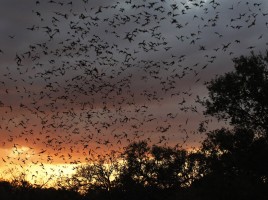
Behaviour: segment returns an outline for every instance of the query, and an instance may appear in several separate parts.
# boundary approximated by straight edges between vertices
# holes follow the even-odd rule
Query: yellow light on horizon
[[[0,177],[2,180],[6,180],[10,181],[15,180],[23,180],[27,181],[32,184],[46,187],[50,187],[57,181],[59,177],[70,177],[74,173],[76,168],[79,164],[46,163],[44,162],[38,161],[40,158],[38,154],[32,149],[28,147],[24,146],[16,147],[4,149],[0,148],[1,156],[2,158],[0,162]],[[32,160],[37,160],[36,162],[32,162]]]

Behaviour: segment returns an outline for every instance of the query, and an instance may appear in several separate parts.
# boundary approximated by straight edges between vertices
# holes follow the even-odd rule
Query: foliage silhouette
[[[233,59],[235,71],[227,73],[214,79],[206,84],[209,91],[209,99],[204,102],[206,109],[206,114],[216,117],[221,120],[229,120],[231,125],[242,128],[254,130],[255,135],[259,137],[267,137],[268,129],[268,56],[268,51],[266,51],[266,55],[261,55],[263,54],[256,55],[252,52],[250,56],[243,56]]]
[[[79,194],[68,190],[63,189],[47,188],[43,188],[36,186],[33,185],[28,182],[24,181],[23,184],[18,184],[18,185],[11,183],[13,182],[2,181],[4,180],[0,181],[0,199],[3,200],[37,200],[35,199],[42,200],[52,199],[63,200],[78,200],[82,198],[83,197]]]
[[[250,199],[254,198],[263,199],[267,198],[268,162],[268,104],[268,51],[265,56],[252,53],[249,57],[242,56],[233,60],[235,64],[235,71],[227,73],[207,83],[210,98],[203,102],[206,108],[205,114],[227,121],[230,125],[230,129],[224,128],[215,130],[208,133],[207,138],[203,141],[201,150],[205,158],[204,177],[194,184],[204,187],[202,193],[209,199],[217,198],[222,199]]]
[[[92,199],[135,199],[139,198],[144,199],[163,199],[181,187],[181,189],[187,184],[187,175],[191,171],[186,167],[187,157],[187,151],[168,147],[150,146],[144,141],[130,143],[120,155],[111,154],[108,158],[102,157],[91,163],[86,165],[79,166],[76,173],[72,176],[73,182],[72,180],[74,190],[84,192],[85,198]]]
[[[177,189],[182,188],[186,181],[186,160],[187,156],[186,151],[168,147],[155,146],[149,147],[147,143],[143,141],[139,142],[135,142],[129,145],[126,150],[123,154],[123,158],[125,159],[125,164],[120,173],[119,180],[120,185],[121,183],[121,190],[125,192],[125,196],[131,199],[138,196],[141,198],[146,198],[150,199],[155,198],[166,198],[166,192],[170,192]]]

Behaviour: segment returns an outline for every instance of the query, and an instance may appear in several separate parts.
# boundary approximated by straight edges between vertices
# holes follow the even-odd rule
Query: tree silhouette
[[[66,177],[64,183],[65,181],[64,187],[70,190],[76,191],[82,193],[87,197],[91,199],[111,199],[111,192],[115,189],[116,185],[116,180],[120,171],[119,166],[120,159],[116,153],[116,152],[112,151],[109,155],[99,155],[94,159],[90,159],[89,163],[82,165],[78,166],[75,174],[71,177]]]
[[[148,145],[145,141],[141,141],[143,142],[135,142],[127,146],[125,151],[122,153],[125,163],[124,167],[123,169],[124,173],[121,173],[120,178],[121,182],[126,186],[124,187],[129,187],[131,188],[135,186],[136,188],[140,186],[143,187],[149,180],[148,168],[149,152],[150,149]]]
[[[187,154],[185,150],[182,150],[178,151],[178,150],[166,147],[153,146],[151,150],[152,158],[152,159],[149,166],[150,166],[152,177],[152,181],[154,181],[150,184],[153,185],[157,187],[157,188],[166,189],[177,189],[183,187],[186,183],[188,181],[186,176],[187,174],[186,164]]]
[[[249,57],[242,56],[233,60],[235,64],[235,70],[218,77],[207,83],[209,94],[209,98],[204,103],[206,109],[205,114],[216,117],[220,120],[224,120],[230,123],[230,127],[215,130],[208,133],[206,138],[202,144],[201,150],[206,158],[204,171],[205,177],[198,182],[205,187],[207,197],[216,198],[231,199],[244,199],[257,198],[262,199],[267,195],[268,165],[268,97],[268,52],[265,56],[252,53]],[[209,187],[213,192],[209,194]]]
[[[243,56],[233,59],[235,70],[232,72],[227,73],[214,79],[208,83],[207,87],[209,91],[209,99],[205,101],[206,112],[205,113],[209,115],[214,116],[221,120],[229,120],[231,125],[242,128],[254,130],[256,137],[267,137],[268,129],[268,50],[265,56],[261,54],[255,55],[253,52],[249,57]]]
[[[92,199],[135,199],[139,198],[144,199],[166,199],[184,188],[189,182],[192,171],[191,165],[187,165],[187,159],[188,153],[184,150],[179,150],[174,148],[161,146],[149,146],[144,140],[139,142],[133,142],[127,146],[120,156],[113,154],[106,157],[99,157],[96,161],[92,161],[85,165],[79,166],[76,172],[68,181],[74,184],[72,188],[76,188],[75,191],[82,191],[87,198]]]

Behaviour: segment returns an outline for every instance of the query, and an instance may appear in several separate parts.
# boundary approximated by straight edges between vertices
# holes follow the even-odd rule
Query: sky
[[[15,0],[0,0],[0,120],[0,166],[2,177],[14,176],[11,171],[21,171],[27,173],[30,180],[43,171],[43,175],[51,169],[49,174],[70,173],[77,164],[88,162],[90,158],[98,154],[104,154],[113,150],[122,151],[123,147],[134,141],[145,140],[152,144],[173,146],[177,145],[187,149],[197,149],[205,135],[197,132],[200,121],[206,121],[209,130],[225,125],[216,122],[213,118],[203,115],[204,109],[196,100],[208,98],[208,92],[204,83],[220,75],[233,70],[232,59],[243,55],[249,55],[251,51],[263,53],[267,49],[268,41],[267,31],[268,23],[268,2],[264,0],[255,1],[193,0],[163,0],[159,1],[141,0],[96,1],[86,0],[31,0],[27,1]]]

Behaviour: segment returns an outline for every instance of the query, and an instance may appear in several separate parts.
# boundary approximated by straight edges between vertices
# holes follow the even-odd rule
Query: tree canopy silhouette
[[[257,197],[261,199],[267,194],[263,188],[263,186],[267,191],[268,174],[268,115],[268,54],[266,51],[266,55],[256,55],[253,53],[248,57],[242,56],[233,60],[235,64],[235,70],[218,77],[207,83],[209,94],[209,98],[203,102],[206,108],[205,114],[216,117],[217,119],[229,122],[230,128],[223,128],[212,131],[207,134],[207,138],[203,141],[201,150],[206,158],[206,164],[204,173],[205,177],[201,180],[202,184],[209,186],[209,187],[203,191],[209,192],[208,188],[214,191],[214,198],[219,197],[226,199],[253,198]]]
[[[188,153],[185,150],[162,146],[154,145],[150,147],[146,141],[140,141],[129,144],[119,156],[114,154],[103,159],[99,159],[93,162],[78,167],[77,171],[69,181],[73,183],[73,188],[77,191],[81,191],[90,199],[135,199],[139,198],[144,199],[161,199],[185,187],[190,180],[188,175],[191,174],[191,168],[186,166]]]
[[[206,110],[206,114],[214,116],[221,120],[230,120],[230,124],[236,127],[252,129],[257,136],[262,136],[267,138],[268,128],[268,52],[264,55],[260,54],[256,55],[252,52],[250,56],[243,56],[233,59],[235,70],[232,72],[227,73],[214,79],[207,84],[207,87],[209,91],[209,99],[205,102]]]

